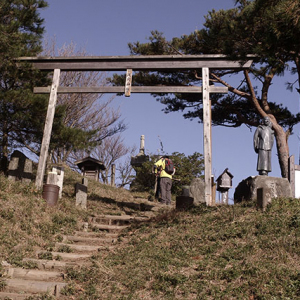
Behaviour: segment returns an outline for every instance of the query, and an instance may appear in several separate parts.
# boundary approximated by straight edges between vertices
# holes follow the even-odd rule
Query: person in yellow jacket
[[[176,172],[174,171],[172,175],[171,175],[165,172],[165,159],[170,157],[166,156],[162,156],[154,165],[154,173],[159,174],[160,180],[159,179],[160,193],[160,198],[159,202],[163,204],[170,205],[171,203],[171,194],[172,180],[172,176]]]

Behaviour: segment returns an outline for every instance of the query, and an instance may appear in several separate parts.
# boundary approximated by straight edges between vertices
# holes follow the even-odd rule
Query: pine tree
[[[249,127],[258,126],[262,117],[269,116],[272,122],[275,132],[277,151],[282,177],[288,178],[288,160],[289,156],[288,137],[293,132],[293,128],[300,120],[300,114],[291,112],[281,104],[277,103],[268,97],[274,76],[282,76],[288,69],[297,76],[295,83],[290,83],[288,87],[292,89],[297,82],[300,93],[300,38],[300,20],[299,16],[300,8],[300,0],[256,0],[252,1],[238,0],[236,7],[228,10],[212,11],[207,14],[203,29],[184,35],[179,38],[175,37],[169,41],[165,39],[162,33],[153,31],[148,43],[129,43],[131,55],[220,54],[225,54],[230,59],[244,60],[248,54],[254,54],[257,58],[249,71],[244,71],[240,85],[234,86],[226,81],[226,75],[231,74],[235,75],[237,71],[215,71],[210,73],[211,84],[219,82],[228,87],[230,93],[223,95],[211,94],[212,116],[213,125],[219,125],[229,127],[238,127],[244,124]],[[157,84],[168,85],[194,85],[201,84],[201,75],[194,70],[190,72],[181,71],[169,73],[157,72],[139,72],[133,75],[133,85],[153,85]],[[160,94],[154,96],[162,103],[166,105],[165,112],[184,111],[183,117],[191,119],[198,117],[202,123],[202,96],[193,94]],[[124,82],[124,77],[114,76],[113,80],[116,85]],[[254,81],[259,87],[253,86]]]
[[[39,15],[38,10],[47,6],[47,2],[40,0],[1,0],[0,5],[0,52],[1,56],[0,63],[0,139],[1,169],[5,170],[7,166],[7,162],[10,151],[15,147],[30,146],[33,142],[37,142],[41,137],[44,120],[43,116],[46,109],[46,97],[37,96],[32,93],[34,86],[45,85],[47,78],[26,64],[21,65],[17,62],[16,58],[23,56],[34,56],[41,52],[41,39],[44,31],[43,20]]]

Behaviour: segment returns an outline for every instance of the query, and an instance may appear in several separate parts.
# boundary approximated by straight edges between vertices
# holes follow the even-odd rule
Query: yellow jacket
[[[160,176],[161,177],[166,177],[172,179],[172,175],[169,174],[165,172],[165,160],[166,159],[162,158],[161,159],[157,161],[154,165],[155,166],[158,168],[155,168],[155,173],[157,173],[159,169],[161,169]]]

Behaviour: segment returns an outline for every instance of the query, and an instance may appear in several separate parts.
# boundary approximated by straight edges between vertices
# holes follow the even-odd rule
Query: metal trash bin
[[[59,191],[60,187],[56,185],[50,184],[44,184],[43,186],[43,190],[42,195],[43,199],[45,199],[48,205],[51,206],[56,206],[58,201]]]

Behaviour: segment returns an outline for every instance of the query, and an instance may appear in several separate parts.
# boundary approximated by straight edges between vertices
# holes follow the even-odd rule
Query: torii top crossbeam
[[[247,58],[247,60],[242,62],[229,60],[226,56],[217,54],[218,55],[161,55],[139,56],[94,56],[78,57],[74,56],[70,57],[22,57],[17,60],[24,61],[32,63],[35,68],[42,70],[46,70],[50,71],[55,69],[59,69],[62,71],[120,71],[129,69],[133,69],[136,71],[146,70],[150,71],[177,70],[192,70],[207,67],[211,69],[238,69],[249,68],[252,62],[252,57]]]
[[[54,71],[52,85],[50,88],[44,87],[36,87],[34,92],[41,93],[50,93],[49,103],[39,161],[36,180],[36,187],[41,188],[44,174],[54,115],[54,111],[57,97],[57,93],[119,93],[124,91],[125,95],[129,96],[130,92],[143,93],[202,93],[203,99],[203,129],[204,151],[205,175],[205,200],[207,205],[212,205],[212,196],[211,187],[212,183],[211,174],[212,169],[211,154],[211,110],[209,98],[209,93],[227,93],[227,88],[209,85],[209,69],[224,70],[222,69],[240,70],[250,68],[254,57],[248,55],[247,60],[239,61],[234,61],[229,59],[224,55],[157,55],[153,56],[103,56],[81,57],[22,57],[18,58],[18,62],[24,62],[31,63],[34,68],[47,71]],[[132,71],[160,71],[199,70],[202,69],[202,87],[195,86],[171,87],[173,86],[163,87],[137,87],[131,86],[131,81]],[[68,88],[59,86],[60,71],[127,71],[125,87],[72,87]],[[127,82],[127,75],[129,79]]]

